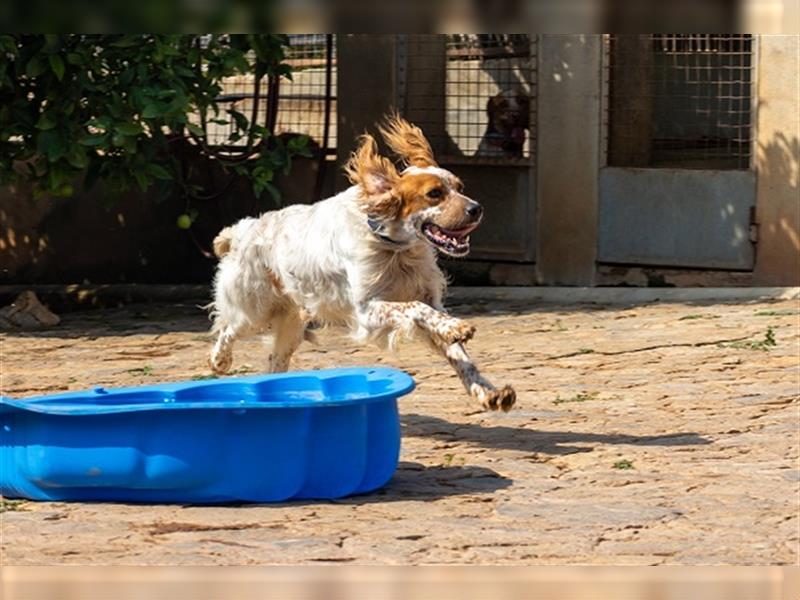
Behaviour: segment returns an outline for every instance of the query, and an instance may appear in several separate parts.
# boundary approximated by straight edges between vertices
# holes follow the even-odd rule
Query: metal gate
[[[494,260],[534,261],[535,237],[534,173],[536,140],[536,38],[523,34],[459,34],[455,35],[403,35],[398,38],[397,69],[398,95],[397,104],[406,117],[421,127],[431,142],[440,164],[463,179],[469,195],[484,204],[486,211],[485,223],[473,236],[471,258]]]
[[[754,115],[754,42],[751,35],[673,34],[615,35],[605,37],[604,78],[604,129],[605,167],[600,172],[599,262],[745,270],[753,269],[754,251],[751,226],[756,194],[755,173],[752,166]]]

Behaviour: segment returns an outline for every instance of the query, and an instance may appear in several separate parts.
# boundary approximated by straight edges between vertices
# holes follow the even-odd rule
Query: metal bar
[[[313,197],[315,202],[321,200],[322,192],[327,161],[326,156],[328,148],[330,122],[331,100],[332,72],[333,38],[333,34],[326,34],[326,53],[327,57],[325,77],[325,96],[324,119],[321,149],[320,148],[318,168]]]

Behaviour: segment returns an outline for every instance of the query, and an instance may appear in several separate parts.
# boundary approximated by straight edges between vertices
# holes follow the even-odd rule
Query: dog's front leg
[[[509,385],[498,389],[483,377],[467,353],[463,344],[472,338],[475,330],[473,326],[462,320],[448,315],[422,302],[390,302],[376,301],[369,303],[361,314],[361,324],[368,333],[402,331],[410,334],[415,329],[423,332],[432,346],[442,353],[457,373],[468,393],[482,404],[485,409],[508,411],[516,402],[516,393]]]
[[[470,395],[481,403],[483,407],[489,410],[495,410],[500,409],[504,411],[509,411],[516,401],[516,394],[513,388],[508,385],[498,389],[483,377],[461,343],[456,343],[445,346],[438,346],[458,375],[467,391]]]
[[[419,301],[404,302],[373,301],[365,305],[359,316],[359,324],[369,334],[402,332],[412,335],[416,329],[421,331],[437,346],[445,346],[453,344],[466,342],[474,336],[475,328],[467,322],[438,311],[429,305]]]

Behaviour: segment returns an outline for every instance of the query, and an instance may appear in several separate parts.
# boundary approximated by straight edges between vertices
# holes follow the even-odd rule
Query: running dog
[[[320,324],[344,327],[358,340],[375,342],[384,349],[403,336],[422,338],[453,367],[470,396],[488,410],[509,410],[516,401],[515,391],[508,385],[498,388],[483,377],[464,348],[476,330],[471,324],[447,314],[442,303],[447,281],[437,264],[436,253],[455,258],[468,255],[471,235],[483,218],[483,206],[465,195],[459,177],[437,165],[431,147],[420,129],[394,114],[378,128],[389,148],[403,161],[402,170],[379,152],[374,138],[366,133],[344,169],[353,186],[332,197],[312,205],[294,205],[253,218],[246,218],[220,232],[213,244],[219,263],[215,279],[212,308],[213,330],[217,337],[208,362],[214,373],[225,374],[232,365],[234,341],[262,333],[273,339],[267,365],[270,372],[288,371],[291,357],[303,340],[313,337],[308,325]]]

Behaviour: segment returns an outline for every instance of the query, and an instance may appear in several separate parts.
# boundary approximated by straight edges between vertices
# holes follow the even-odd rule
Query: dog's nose
[[[482,205],[476,202],[472,201],[468,207],[466,212],[469,216],[475,220],[477,220],[481,217],[483,213],[483,209]]]

